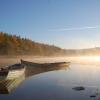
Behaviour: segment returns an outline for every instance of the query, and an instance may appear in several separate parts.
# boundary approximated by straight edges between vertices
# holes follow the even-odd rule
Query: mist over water
[[[53,62],[70,61],[71,63],[69,66],[69,67],[62,69],[62,68],[58,70],[46,71],[45,70],[38,74],[34,74],[34,75],[27,78],[20,84],[17,87],[14,91],[8,94],[0,94],[0,100],[23,100],[45,100],[92,100],[92,98],[90,96],[95,94],[98,88],[98,92],[100,93],[100,78],[99,80],[100,72],[100,57],[84,56],[85,57],[82,56],[78,57],[55,57],[51,58],[47,57],[43,58],[44,57],[38,58],[40,57],[23,58],[24,60],[36,62],[40,63],[49,62]],[[7,65],[9,62],[9,65],[13,63],[18,63],[20,62],[20,58],[13,58],[7,59],[3,58],[2,61],[2,66]],[[85,90],[83,91],[76,91],[71,88],[77,87],[75,86],[81,86],[85,87]],[[95,96],[95,100],[99,100],[100,96],[99,94],[96,98]],[[4,59],[4,63],[3,61]]]
[[[12,57],[14,58],[8,57],[0,57],[0,67],[4,66],[2,67],[17,63],[20,63],[20,59],[23,59],[29,61],[41,63],[45,63],[48,62],[46,63],[53,62],[61,62],[62,61],[74,63],[87,64],[92,64],[99,65],[100,63],[100,56],[76,56],[62,57],[35,57],[29,56],[31,57],[27,56],[29,57],[25,56],[27,57],[23,56],[25,57]]]

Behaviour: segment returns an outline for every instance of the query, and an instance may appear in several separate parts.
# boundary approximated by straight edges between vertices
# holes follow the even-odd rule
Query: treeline
[[[62,49],[53,45],[49,45],[35,42],[29,39],[23,38],[19,37],[21,36],[12,35],[2,32],[0,32],[0,55],[27,55],[42,56],[51,56],[64,55],[65,50]]]
[[[3,56],[17,56],[15,55],[22,56],[20,55],[25,56],[25,55],[32,56],[82,56],[93,55],[91,56],[95,55],[94,56],[100,55],[100,47],[93,48],[83,49],[62,49],[56,46],[52,45],[51,45],[40,43],[35,42],[29,39],[23,38],[19,37],[21,36],[12,35],[2,32],[0,32],[0,55]]]

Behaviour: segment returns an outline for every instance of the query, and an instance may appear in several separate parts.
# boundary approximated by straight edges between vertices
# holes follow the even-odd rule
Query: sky
[[[9,33],[10,34],[14,34],[19,35],[22,37],[28,38],[33,40],[34,41],[38,42],[45,43],[58,46],[62,48],[71,49],[87,48],[96,47],[100,47],[100,0],[0,0],[0,31]]]

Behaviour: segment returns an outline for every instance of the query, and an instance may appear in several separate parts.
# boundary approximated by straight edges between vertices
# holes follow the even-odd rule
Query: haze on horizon
[[[68,49],[69,48],[83,48],[100,47],[100,4],[100,0],[0,0],[0,15],[1,13],[0,20],[0,31],[6,32],[12,34],[21,35],[19,36],[29,38],[35,41],[49,44],[53,44],[60,47]]]

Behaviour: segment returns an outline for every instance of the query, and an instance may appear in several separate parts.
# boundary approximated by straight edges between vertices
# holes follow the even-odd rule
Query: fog
[[[63,61],[68,62],[82,64],[91,64],[100,65],[100,56],[76,56],[78,57],[75,56],[71,57],[73,56],[69,57],[32,57],[26,56],[28,57],[25,56],[23,57],[0,57],[0,67],[3,67],[11,65],[16,63],[20,63],[20,59],[21,59],[34,62],[41,63],[55,62],[59,62]]]

